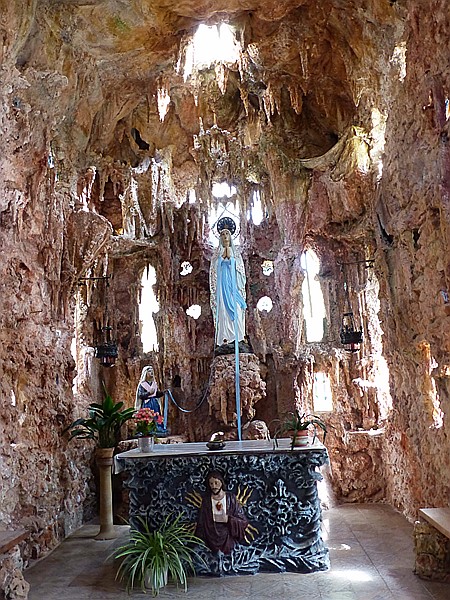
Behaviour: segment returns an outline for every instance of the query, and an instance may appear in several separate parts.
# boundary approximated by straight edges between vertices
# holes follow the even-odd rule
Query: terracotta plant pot
[[[296,435],[294,440],[294,435],[292,436],[293,444],[294,447],[303,446],[305,446],[309,444],[309,431],[307,430],[299,430]]]

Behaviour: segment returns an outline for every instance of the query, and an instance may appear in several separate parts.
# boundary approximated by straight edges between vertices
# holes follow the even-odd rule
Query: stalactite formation
[[[293,409],[314,412],[318,372],[329,379],[333,408],[325,417],[331,428],[328,438],[334,490],[341,501],[389,501],[413,518],[419,506],[448,504],[450,472],[441,457],[449,449],[447,419],[450,403],[449,136],[448,8],[445,0],[355,1],[270,0],[144,1],[137,3],[6,0],[0,1],[0,269],[0,391],[4,407],[0,416],[0,526],[20,524],[32,532],[24,559],[42,556],[93,512],[94,484],[89,465],[90,445],[67,445],[63,427],[83,413],[90,402],[101,400],[103,382],[113,397],[131,407],[142,366],[153,364],[160,388],[171,388],[178,403],[192,412],[183,414],[172,404],[169,413],[171,432],[197,442],[224,426],[230,438],[236,435],[231,358],[215,355],[209,283],[215,221],[223,212],[236,217],[247,280],[247,334],[250,352],[242,355],[244,426],[259,435],[277,419]],[[320,285],[325,313],[322,340],[308,341],[306,313],[316,302],[302,291],[308,276],[301,257],[310,248],[321,263],[314,278]],[[151,265],[155,270],[157,351],[144,351],[139,313],[142,275]],[[193,43],[199,23],[215,29],[225,24],[235,52],[208,64]],[[351,312],[363,336],[358,352],[345,352],[339,337],[344,312]],[[114,368],[103,368],[94,355],[103,331],[110,326],[119,354]],[[271,310],[257,308],[263,297],[271,298]],[[222,183],[230,191],[218,198],[214,188]],[[194,305],[201,310],[197,319],[185,312]],[[217,378],[217,364],[227,376]],[[182,263],[193,268],[182,274]]]

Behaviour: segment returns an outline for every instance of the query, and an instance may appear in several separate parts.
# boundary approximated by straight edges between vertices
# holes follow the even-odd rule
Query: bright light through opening
[[[328,374],[323,372],[317,372],[314,374],[313,391],[313,400],[314,412],[327,412],[332,411],[333,407],[332,400],[332,394],[330,382]]]
[[[261,298],[260,298],[257,304],[257,308],[260,312],[264,311],[269,312],[271,311],[273,307],[273,303],[270,297],[266,296],[265,296]]]
[[[201,307],[198,305],[192,305],[186,311],[186,313],[189,317],[190,316],[196,320],[200,317],[201,313]]]
[[[217,182],[212,184],[212,195],[216,198],[220,199],[225,197],[230,198],[236,194],[236,186],[230,185],[226,182],[222,182],[218,183]]]
[[[301,256],[301,265],[306,274],[302,286],[303,308],[303,315],[306,322],[306,334],[307,342],[317,342],[322,341],[324,333],[324,319],[326,315],[323,296],[320,284],[317,278],[320,268],[320,263],[319,259],[314,251],[309,249]]]
[[[235,205],[231,202],[227,202],[226,204],[219,203],[218,205],[210,209],[208,217],[208,224],[210,229],[209,234],[209,243],[215,248],[217,248],[219,244],[219,240],[216,229],[217,221],[223,217],[230,217],[236,222],[236,230],[239,231],[239,225],[240,221],[239,212],[239,206]],[[239,246],[240,242],[239,232],[233,236],[233,246]],[[235,188],[231,187],[230,191]]]
[[[158,351],[157,333],[153,315],[159,311],[159,305],[154,292],[153,287],[156,283],[156,273],[153,267],[149,265],[148,272],[144,271],[141,282],[142,286],[141,297],[141,301],[139,307],[139,316],[141,323],[141,338],[144,352]]]
[[[260,193],[257,189],[253,195],[253,200],[251,210],[251,218],[254,225],[259,226],[264,219],[264,216],[260,194]]]
[[[186,54],[184,70],[184,80],[186,81],[193,71],[208,68],[214,63],[234,63],[239,60],[240,45],[236,40],[233,28],[226,24],[222,23],[221,25],[209,26],[201,24],[194,35],[192,40],[186,49]]]
[[[262,270],[262,271],[265,276],[269,276],[273,273],[274,269],[274,264],[272,260],[264,260],[261,266]]]
[[[385,134],[387,119],[387,114],[380,112],[378,108],[374,107],[372,110],[372,129],[371,131],[372,147],[369,153],[373,163],[377,171],[377,181],[381,181],[383,170],[383,155],[385,144]]]
[[[181,263],[181,269],[180,274],[181,276],[185,276],[189,274],[193,271],[193,266],[187,261],[185,261]]]
[[[159,88],[157,92],[157,101],[159,117],[161,122],[163,122],[166,115],[167,114],[171,99],[167,89],[163,88]]]

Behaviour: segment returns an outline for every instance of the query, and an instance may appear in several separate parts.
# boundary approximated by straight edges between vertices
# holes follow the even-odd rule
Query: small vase
[[[154,436],[143,436],[138,438],[138,445],[140,452],[145,453],[149,453],[153,452],[154,446]]]

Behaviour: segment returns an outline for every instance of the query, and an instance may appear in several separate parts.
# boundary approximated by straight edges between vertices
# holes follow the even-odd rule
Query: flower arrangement
[[[163,416],[159,413],[151,409],[147,408],[142,408],[135,414],[134,418],[136,430],[136,434],[143,436],[149,436],[154,434],[158,432],[157,425],[163,424]]]

